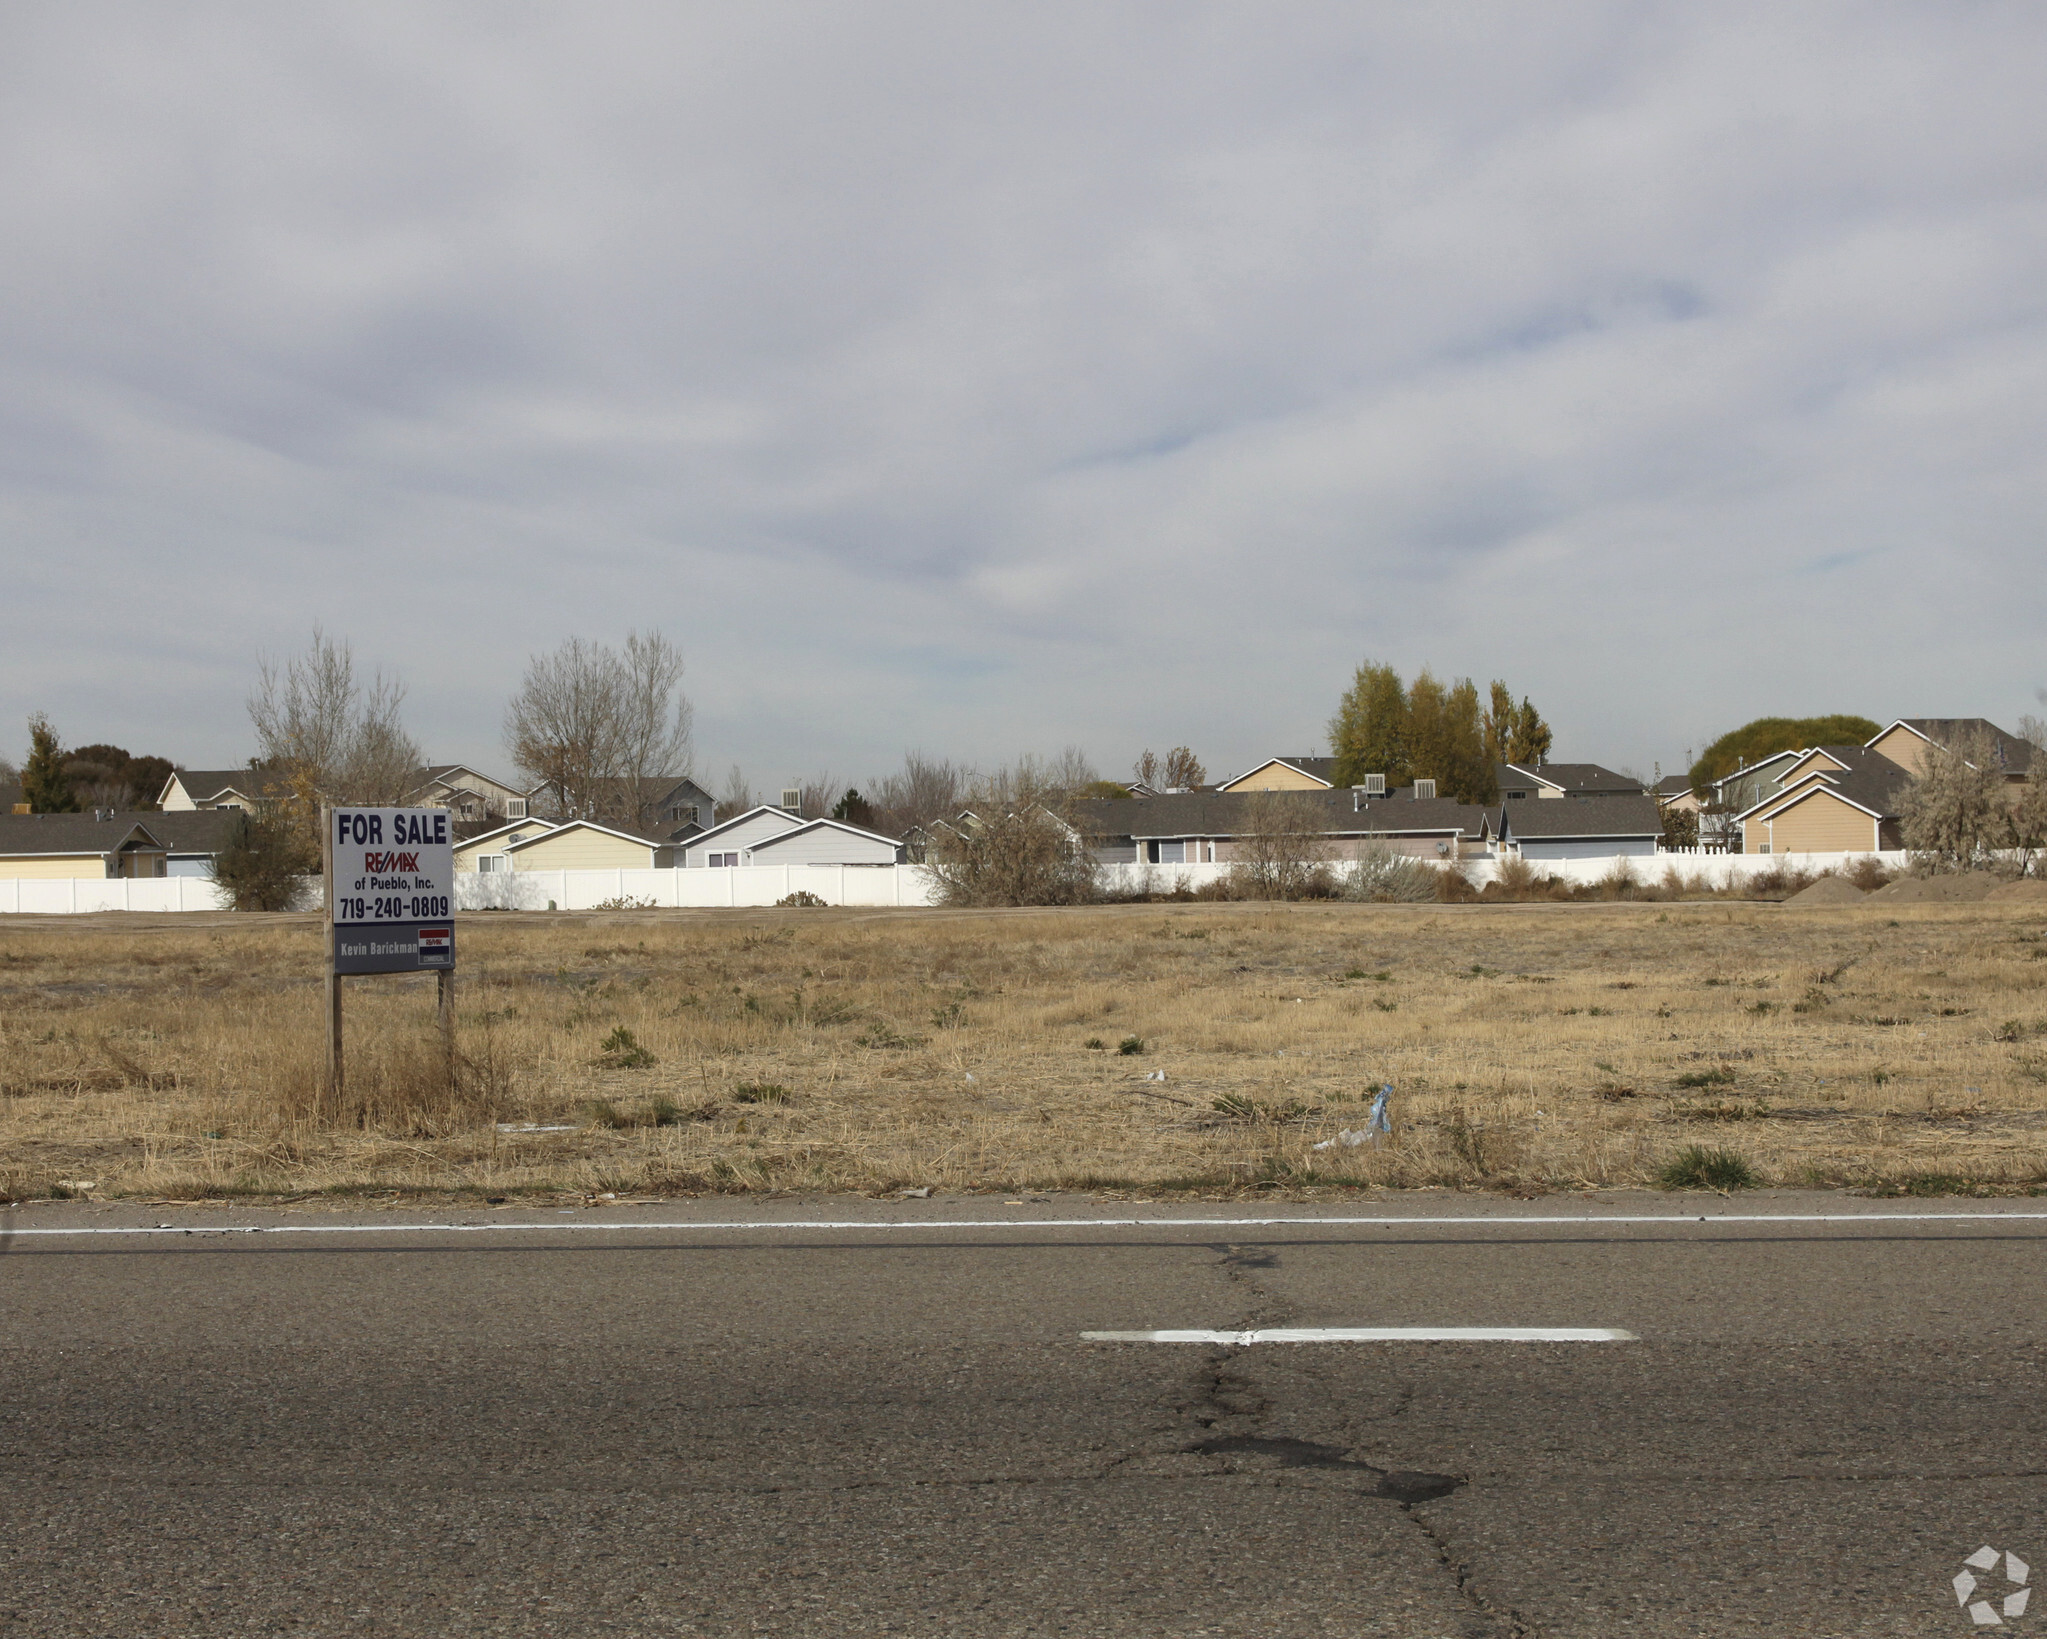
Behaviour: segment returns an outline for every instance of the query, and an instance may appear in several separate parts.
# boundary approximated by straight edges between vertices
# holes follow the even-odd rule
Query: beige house
[[[2007,785],[2021,785],[2028,777],[2035,751],[2029,741],[2007,733],[1983,718],[1955,719],[1897,719],[1868,743],[1868,747],[1916,777],[1924,773],[1926,749],[1935,744],[1950,746],[1978,738],[1987,743],[1999,765],[2004,769]]]
[[[104,818],[90,814],[0,815],[0,879],[153,878],[167,876],[170,846],[133,813]]]
[[[510,822],[456,844],[454,851],[454,865],[457,872],[510,870],[509,852],[512,847],[555,827],[552,821],[518,820]]]
[[[260,797],[282,794],[274,787],[277,776],[262,771],[243,768],[213,771],[176,769],[158,796],[158,807],[166,812],[220,809],[251,810]]]
[[[1738,816],[1745,854],[1806,854],[1874,851],[1901,847],[1896,801],[1912,777],[1905,768],[1874,749],[1869,747],[1843,746],[1817,748],[1801,753],[1783,775],[1783,788]]]
[[[493,816],[515,821],[527,818],[531,793],[497,780],[464,765],[433,765],[415,771],[415,789],[407,795],[407,804],[448,809],[457,823],[477,823]]]
[[[479,855],[477,869],[510,869],[515,871],[668,868],[676,864],[679,849],[660,836],[639,834],[585,820],[575,820],[538,829],[520,841],[511,843],[498,856],[508,861],[507,866],[486,866]]]
[[[1216,787],[1217,791],[1228,793],[1263,791],[1311,791],[1333,789],[1335,777],[1336,759],[1332,757],[1273,758]]]

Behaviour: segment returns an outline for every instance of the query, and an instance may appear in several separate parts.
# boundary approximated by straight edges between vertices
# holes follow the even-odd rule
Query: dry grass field
[[[464,919],[456,1071],[436,1053],[430,980],[351,980],[347,1101],[320,1091],[320,926],[304,916],[19,919],[0,922],[0,1195],[150,1198],[672,1195],[707,1191],[1112,1190],[1147,1195],[1456,1185],[1531,1191],[1648,1183],[1687,1145],[1737,1151],[1765,1182],[1914,1190],[2023,1189],[2047,1183],[2047,905],[1914,905],[1825,908],[1705,903],[1475,906],[1217,905],[991,912],[638,912]],[[1382,1083],[1392,1084],[1390,1138],[1348,1145]]]

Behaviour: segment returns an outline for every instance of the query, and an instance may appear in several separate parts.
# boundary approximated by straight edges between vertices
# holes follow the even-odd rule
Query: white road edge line
[[[1859,1226],[1940,1222],[1999,1223],[2047,1221],[2047,1212],[1980,1212],[1954,1213],[1838,1213],[1794,1214],[1367,1217],[1363,1216],[1286,1217],[942,1219],[920,1220],[792,1220],[500,1222],[391,1222],[371,1224],[229,1224],[45,1227],[0,1227],[0,1241],[30,1237],[201,1235],[344,1235],[437,1234],[808,1231],[837,1233],[887,1231],[962,1230],[1293,1228],[1481,1229],[1524,1227],[1755,1225],[1840,1224]]]
[[[1223,1344],[1245,1346],[1264,1343],[1370,1342],[1497,1342],[1594,1343],[1638,1341],[1636,1334],[1617,1328],[1523,1327],[1412,1327],[1383,1327],[1272,1328],[1238,1332],[1194,1329],[1082,1332],[1083,1341],[1104,1342]]]

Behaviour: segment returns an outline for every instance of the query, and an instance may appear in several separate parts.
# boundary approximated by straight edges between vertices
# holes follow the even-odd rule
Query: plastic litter
[[[1322,1141],[1312,1145],[1314,1151],[1322,1151],[1337,1147],[1357,1147],[1367,1143],[1371,1135],[1365,1130],[1340,1129],[1336,1138]]]
[[[581,1126],[574,1124],[562,1124],[554,1125],[499,1123],[495,1125],[497,1131],[508,1133],[530,1133],[572,1131],[581,1130]]]
[[[1389,1081],[1382,1084],[1379,1089],[1379,1096],[1372,1100],[1372,1111],[1365,1119],[1365,1131],[1376,1137],[1381,1133],[1390,1133],[1393,1129],[1393,1118],[1386,1113],[1386,1101],[1393,1096],[1393,1083]]]
[[[900,1193],[903,1198],[925,1199],[930,1197],[932,1191],[929,1185],[903,1189]]]

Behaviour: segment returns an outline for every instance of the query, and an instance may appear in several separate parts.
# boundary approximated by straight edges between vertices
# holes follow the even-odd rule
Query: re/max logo
[[[370,873],[401,872],[418,874],[420,870],[418,854],[413,852],[391,851],[365,851],[363,869]]]

